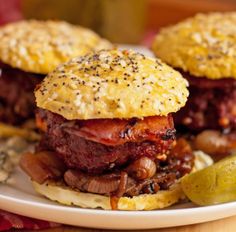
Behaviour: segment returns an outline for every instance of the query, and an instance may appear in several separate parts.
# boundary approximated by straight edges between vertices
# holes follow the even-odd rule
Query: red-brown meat
[[[35,98],[33,92],[35,87],[42,79],[41,75],[24,72],[18,69],[15,69],[3,64],[0,64],[0,70],[1,68],[0,77],[0,121],[12,124],[19,124],[32,117],[33,117],[35,106]]]
[[[39,110],[37,117],[40,122],[46,126],[46,130],[44,138],[41,144],[41,149],[48,148],[57,152],[69,168],[74,168],[91,173],[101,173],[127,164],[143,156],[151,157],[150,158],[155,160],[158,154],[166,153],[170,149],[174,139],[175,131],[173,125],[172,117],[170,115],[167,117],[149,117],[142,119],[134,119],[126,120],[112,119],[108,120],[104,119],[90,120],[75,120],[69,121],[58,115],[44,110]],[[99,121],[102,124],[99,126]]]
[[[189,89],[190,95],[186,105],[178,112],[174,116],[174,120],[176,125],[182,127],[182,126],[196,132],[201,131],[205,129],[236,129],[236,80],[230,78],[218,80],[210,80],[205,78],[199,77],[193,77],[188,74],[182,72],[184,77],[189,81],[190,85]]]

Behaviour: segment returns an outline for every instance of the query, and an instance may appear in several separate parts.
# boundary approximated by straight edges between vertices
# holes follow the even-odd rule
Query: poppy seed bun
[[[173,67],[178,68],[197,77],[205,77],[211,79],[232,78],[236,79],[236,64],[235,60],[236,52],[236,12],[231,12],[229,13],[221,13],[199,14],[192,18],[187,19],[173,26],[167,27],[161,30],[156,37],[153,44],[153,50],[157,57],[161,58],[165,62]]]
[[[25,71],[35,73],[46,74],[52,70],[61,63],[68,61],[70,58],[81,55],[85,55],[89,51],[113,47],[110,43],[102,39],[96,34],[90,30],[61,21],[48,21],[27,20],[9,24],[0,28],[0,60],[14,68],[18,68]]]
[[[149,58],[133,51],[105,50],[93,53],[90,53],[85,56],[78,57],[60,66],[47,76],[35,92],[37,105],[39,107],[61,115],[68,120],[81,119],[120,118],[128,118],[137,117],[139,118],[156,115],[165,116],[172,112],[178,111],[180,107],[184,106],[188,95],[187,82],[179,73],[157,59]]]
[[[56,201],[62,204],[67,205],[71,205],[78,206],[84,208],[94,208],[111,209],[110,198],[106,196],[95,194],[79,192],[72,189],[63,185],[56,183],[49,182],[41,185],[33,181],[32,182],[35,191],[51,200]],[[142,194],[138,196],[131,197],[120,197],[118,204],[118,210],[147,210],[160,209],[165,208],[176,203],[185,197],[179,182],[177,182],[167,190],[161,190],[154,194]],[[213,164],[213,161],[210,156],[200,151],[194,152],[195,158],[195,163],[193,169],[193,171],[201,170],[202,169]]]

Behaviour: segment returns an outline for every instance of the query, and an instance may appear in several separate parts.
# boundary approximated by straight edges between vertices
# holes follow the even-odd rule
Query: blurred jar
[[[22,8],[23,14],[26,18],[47,19],[61,19],[90,28],[94,30],[104,37],[115,43],[138,43],[141,41],[144,31],[146,15],[146,0],[32,0],[22,0]]]

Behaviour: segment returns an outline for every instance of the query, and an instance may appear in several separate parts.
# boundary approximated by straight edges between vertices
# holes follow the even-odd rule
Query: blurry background
[[[102,36],[116,43],[123,43],[144,44],[148,46],[153,36],[160,28],[177,22],[198,12],[223,11],[231,11],[236,10],[236,0],[154,0],[0,0],[0,24],[4,24],[11,21],[19,20],[25,18],[48,19],[61,19],[66,20],[72,23],[82,25],[91,28],[97,32]]]

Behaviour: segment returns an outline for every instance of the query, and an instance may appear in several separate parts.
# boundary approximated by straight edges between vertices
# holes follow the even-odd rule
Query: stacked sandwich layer
[[[14,23],[1,27],[0,32],[0,59],[1,63],[0,67],[1,71],[0,76],[0,121],[2,122],[19,125],[23,123],[28,119],[33,118],[35,106],[35,98],[33,92],[36,85],[40,83],[45,75],[61,63],[64,62],[77,55],[83,55],[90,51],[113,47],[110,43],[102,39],[91,30],[80,27],[71,25],[65,22],[59,21],[42,21],[31,20],[27,21],[22,21]]]
[[[21,161],[21,165],[34,181],[38,182],[37,190],[46,196],[48,194],[38,186],[48,183],[60,184],[78,192],[98,194],[110,197],[112,208],[117,208],[118,199],[124,197],[138,197],[144,194],[152,195],[164,190],[170,191],[171,187],[176,184],[178,179],[193,169],[194,157],[191,149],[185,140],[175,141],[175,131],[171,114],[178,110],[185,104],[188,94],[186,81],[179,73],[157,59],[148,58],[141,54],[130,51],[106,50],[85,55],[74,59],[60,66],[47,76],[38,87],[35,93],[38,109],[36,115],[37,126],[43,131],[43,137],[37,149],[36,154],[26,154]],[[162,207],[172,204],[182,196],[181,192],[171,194],[175,197]]]

